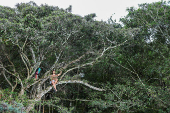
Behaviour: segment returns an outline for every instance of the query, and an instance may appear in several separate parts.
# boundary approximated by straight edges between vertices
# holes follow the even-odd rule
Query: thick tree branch
[[[12,83],[9,81],[5,74],[5,70],[3,70],[2,73],[4,77],[10,86],[13,87]]]
[[[32,57],[32,58],[35,64],[37,62],[35,57],[35,53],[31,45],[29,48],[32,54],[31,53]]]
[[[105,89],[98,88],[87,83],[82,81],[76,80],[69,80],[67,81],[59,81],[56,85],[66,84],[71,83],[75,83],[82,84],[92,89],[99,91],[105,91]],[[41,93],[37,95],[37,98],[40,98],[52,89],[52,86],[50,86],[45,89],[46,90],[41,91]]]
[[[17,85],[17,78],[15,78],[16,80],[16,82],[14,86],[12,84],[8,79],[5,74],[5,70],[3,70],[2,73],[5,79],[11,87],[12,88],[11,91],[12,92],[15,90],[15,89]],[[10,96],[11,98],[12,96],[12,94],[11,92]]]
[[[77,83],[82,84],[92,89],[99,91],[105,91],[105,89],[98,88],[91,85],[83,81],[75,80],[69,80],[67,81],[62,81],[58,82],[57,86],[58,85],[60,84],[73,83]]]
[[[29,69],[27,64],[21,51],[20,55],[22,60],[26,67],[27,71],[27,78],[29,78],[30,74],[29,73]]]

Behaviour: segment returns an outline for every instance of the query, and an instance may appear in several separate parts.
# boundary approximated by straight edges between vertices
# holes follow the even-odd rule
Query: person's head
[[[55,69],[53,69],[52,73],[55,74]]]

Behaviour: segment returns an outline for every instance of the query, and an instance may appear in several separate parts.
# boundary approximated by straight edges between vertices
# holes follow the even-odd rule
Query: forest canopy
[[[170,60],[170,7],[169,2],[159,2],[139,4],[139,8],[131,7],[127,9],[128,13],[125,17],[120,19],[121,24],[109,19],[107,22],[103,21],[98,21],[94,19],[97,15],[93,13],[83,17],[78,15],[72,14],[72,5],[65,10],[56,6],[42,5],[38,6],[35,2],[31,1],[27,3],[18,3],[15,8],[0,6],[0,94],[0,112],[39,112],[43,113],[50,112],[90,112],[109,113],[114,112],[125,113],[134,112],[165,113],[170,112]],[[58,77],[57,92],[54,91],[53,87],[50,83],[50,77],[54,68],[57,75],[62,70],[62,74]],[[36,78],[35,76],[38,68],[42,69]]]

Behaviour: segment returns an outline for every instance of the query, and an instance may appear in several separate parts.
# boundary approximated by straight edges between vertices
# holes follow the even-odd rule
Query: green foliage
[[[10,112],[19,113],[22,113],[20,112],[25,113],[24,110],[25,109],[23,105],[21,104],[23,103],[16,103],[15,101],[11,103],[13,104],[4,103],[6,102],[1,101],[0,104],[0,112],[8,112],[6,113]]]
[[[35,103],[35,108],[38,108],[41,101],[33,102],[35,101],[30,99],[37,99],[36,94],[47,85],[48,86],[47,82],[42,83],[36,82],[33,76],[37,67],[42,67],[42,75],[40,76],[44,81],[52,68],[59,69],[74,60],[80,58],[80,56],[85,55],[83,58],[74,63],[70,64],[67,68],[62,71],[65,75],[62,80],[85,80],[92,85],[105,89],[105,92],[98,92],[76,84],[69,85],[65,84],[64,86],[60,85],[56,88],[60,90],[55,94],[51,92],[43,96],[48,100],[42,103],[48,107],[47,105],[53,106],[55,111],[62,112],[133,112],[169,112],[170,103],[169,102],[169,87],[170,83],[169,60],[170,53],[169,55],[170,17],[170,7],[168,3],[164,2],[159,2],[148,4],[140,4],[138,9],[132,7],[127,9],[128,13],[126,17],[121,19],[124,27],[116,23],[111,19],[107,22],[95,21],[96,14],[90,14],[84,17],[78,16],[71,13],[71,6],[65,10],[59,8],[54,6],[43,5],[39,6],[33,2],[21,3],[16,5],[16,8],[12,8],[0,6],[0,71],[2,71],[1,76],[6,78],[0,80],[2,89],[2,104],[8,105],[7,109],[16,112],[22,109],[23,106],[29,106],[31,102]],[[81,69],[82,64],[87,64],[92,61],[96,61],[91,65]],[[80,77],[80,73],[84,73],[84,77]],[[26,91],[22,94],[22,87]],[[37,89],[40,84],[41,89]],[[47,76],[43,74],[47,72]],[[11,104],[12,100],[15,104]],[[1,106],[1,111],[4,110]],[[97,56],[104,55],[101,57]],[[107,48],[112,47],[112,49]],[[85,53],[90,52],[90,54]]]
[[[84,17],[86,20],[87,21],[93,21],[93,18],[97,17],[96,16],[96,14],[94,13],[87,15]]]

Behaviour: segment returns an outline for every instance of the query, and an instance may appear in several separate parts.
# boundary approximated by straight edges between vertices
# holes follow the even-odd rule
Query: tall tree
[[[158,109],[161,110],[169,111],[168,107],[169,107],[170,103],[166,100],[170,97],[168,95],[169,91],[168,87],[169,87],[169,53],[169,38],[170,34],[169,29],[169,13],[170,7],[168,3],[166,2],[157,2],[149,4],[145,3],[146,4],[140,4],[138,10],[133,7],[127,9],[128,13],[129,12],[127,16],[121,20],[124,24],[126,28],[140,28],[140,32],[136,35],[132,41],[130,46],[123,47],[124,52],[122,52],[121,58],[120,60],[125,63],[121,64],[121,67],[128,70],[139,77],[144,85],[145,86],[147,86],[148,93],[150,98],[153,100],[150,104],[151,105],[145,105],[149,107],[144,109],[146,110],[153,109],[157,112],[156,108],[160,108]],[[159,94],[157,93],[155,92],[159,92]]]
[[[57,70],[63,70],[63,74],[61,76],[57,85],[69,83],[77,83],[82,84],[92,89],[100,91],[104,91],[104,89],[95,87],[91,85],[87,82],[77,79],[79,78],[70,79],[74,77],[73,72],[77,71],[77,74],[80,75],[79,69],[89,66],[93,66],[97,62],[109,51],[124,44],[134,36],[136,32],[136,29],[127,29],[117,28],[104,22],[93,21],[89,21],[85,18],[71,14],[71,13],[57,7],[45,5],[38,6],[33,1],[28,3],[23,3],[17,4],[15,9],[7,7],[0,6],[2,11],[0,17],[0,29],[1,33],[0,37],[1,49],[1,57],[0,62],[1,76],[3,75],[5,79],[5,84],[10,90],[10,98],[4,97],[4,99],[9,101],[11,99],[17,100],[13,92],[17,93],[20,102],[28,104],[27,105],[26,113],[33,109],[35,104],[42,99],[42,97],[52,89],[51,85],[44,86],[44,84],[47,84],[49,80],[49,75],[53,68]],[[38,67],[42,67],[42,73],[38,80],[34,78],[35,72]],[[28,101],[27,103],[24,94],[28,95],[27,96]],[[114,35],[112,36],[109,35],[114,33]],[[7,87],[1,87],[5,89]]]

